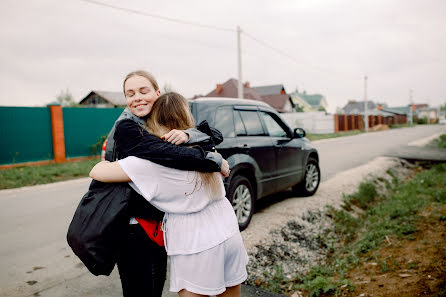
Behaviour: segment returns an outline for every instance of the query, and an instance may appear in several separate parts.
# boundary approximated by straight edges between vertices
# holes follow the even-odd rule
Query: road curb
[[[30,186],[20,187],[19,188],[7,189],[0,190],[0,195],[3,194],[10,194],[29,191],[37,191],[39,190],[51,188],[56,186],[65,185],[75,184],[80,183],[78,184],[85,183],[89,182],[88,183],[92,180],[90,177],[80,178],[49,183]]]

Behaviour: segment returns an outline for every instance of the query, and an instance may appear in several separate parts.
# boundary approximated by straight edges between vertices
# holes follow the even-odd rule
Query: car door
[[[277,190],[283,190],[298,183],[303,170],[304,154],[302,142],[298,139],[293,138],[289,129],[276,114],[265,111],[260,111],[260,114],[267,131],[273,144],[276,158],[276,166],[274,178],[277,180]]]
[[[229,106],[224,106],[218,107],[215,113],[214,128],[218,129],[223,135],[224,141],[216,147],[219,153],[226,159],[234,154],[234,148],[238,146],[237,138],[235,136],[234,120],[233,111],[233,105]]]
[[[246,107],[242,108],[238,107],[234,107],[234,120],[237,139],[239,148],[241,153],[248,154],[257,164],[260,170],[260,175],[258,179],[262,186],[259,192],[259,197],[270,194],[276,191],[276,185],[274,177],[276,166],[276,156],[273,145],[262,124],[256,107],[254,106],[250,108]]]

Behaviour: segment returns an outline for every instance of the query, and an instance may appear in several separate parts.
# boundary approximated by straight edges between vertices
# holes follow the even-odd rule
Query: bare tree
[[[163,87],[163,89],[162,87],[163,93],[174,92],[175,92],[175,90],[172,85],[168,82],[166,82]]]
[[[60,105],[65,106],[71,107],[73,106],[77,106],[78,104],[79,103],[75,102],[71,93],[68,88],[65,90],[63,90],[57,95],[56,100]]]

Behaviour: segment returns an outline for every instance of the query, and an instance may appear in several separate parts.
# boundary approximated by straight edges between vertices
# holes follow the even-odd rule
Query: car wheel
[[[248,225],[252,217],[254,210],[254,195],[251,184],[247,178],[243,176],[235,176],[231,182],[228,197],[232,205],[236,215],[240,231],[244,230]]]
[[[318,161],[312,158],[309,158],[305,167],[305,172],[303,180],[297,185],[292,189],[297,193],[304,196],[312,196],[316,192],[319,185],[321,176]]]

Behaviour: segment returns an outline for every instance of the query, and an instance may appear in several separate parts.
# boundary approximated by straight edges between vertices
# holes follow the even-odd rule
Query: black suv
[[[228,198],[234,207],[241,231],[248,226],[254,211],[255,200],[260,198],[292,187],[299,195],[310,196],[314,194],[318,188],[321,176],[319,166],[318,152],[305,137],[305,130],[298,128],[291,130],[272,107],[265,103],[253,100],[228,98],[201,98],[190,101],[191,110],[197,123],[207,119],[209,125],[220,130],[224,137],[224,141],[216,147],[218,152],[229,162],[231,173],[229,177],[225,179],[225,186]]]

